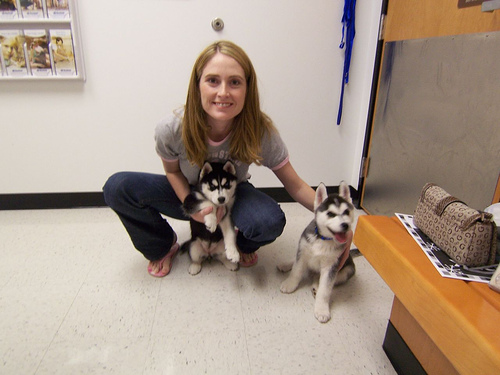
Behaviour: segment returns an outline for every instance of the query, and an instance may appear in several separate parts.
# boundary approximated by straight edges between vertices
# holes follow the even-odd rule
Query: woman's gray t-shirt
[[[156,151],[161,158],[166,161],[179,161],[180,169],[183,174],[187,179],[189,184],[193,185],[197,183],[200,170],[198,166],[191,164],[187,159],[186,151],[182,140],[181,133],[182,119],[183,111],[176,111],[161,121],[156,127],[155,131]],[[289,156],[287,148],[277,131],[265,136],[262,140],[261,149],[262,165],[263,165],[274,171],[279,169],[285,165],[289,160]],[[208,153],[206,160],[212,162],[224,162],[228,160],[232,161],[236,168],[238,182],[247,181],[250,177],[248,171],[250,165],[231,158],[229,154],[230,139],[231,133],[225,139],[219,142],[208,140]]]

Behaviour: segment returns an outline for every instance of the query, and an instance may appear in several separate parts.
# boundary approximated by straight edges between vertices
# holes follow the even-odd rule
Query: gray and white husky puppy
[[[355,266],[347,245],[351,237],[351,230],[354,218],[354,210],[348,185],[342,180],[339,190],[339,194],[328,194],[325,186],[322,182],[316,190],[314,206],[314,218],[301,235],[295,261],[279,265],[278,269],[283,272],[291,271],[287,279],[281,283],[280,291],[284,293],[291,293],[296,290],[304,276],[311,272],[319,276],[319,284],[317,280],[313,283],[313,293],[316,297],[314,309],[314,313],[317,320],[324,323],[330,320],[330,303],[333,287],[344,283],[355,274]]]
[[[201,263],[207,258],[218,258],[229,270],[236,271],[240,257],[236,244],[236,234],[233,222],[231,218],[231,210],[234,203],[237,180],[235,167],[231,161],[224,163],[205,163],[200,172],[198,184],[186,198],[183,204],[184,211],[189,215],[208,207],[213,207],[213,211],[204,217],[204,224],[196,221],[191,218],[190,223],[192,237],[180,247],[182,251],[188,251],[191,259],[191,263],[188,271],[192,275],[198,274],[202,269]],[[217,210],[221,205],[224,209],[224,216],[217,225]]]

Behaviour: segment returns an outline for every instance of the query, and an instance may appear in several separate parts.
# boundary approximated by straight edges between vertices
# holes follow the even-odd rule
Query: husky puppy
[[[330,320],[330,300],[334,286],[343,284],[354,275],[355,271],[354,263],[349,251],[346,247],[351,235],[350,231],[354,217],[354,209],[347,184],[343,180],[340,185],[339,194],[332,194],[328,195],[325,185],[321,182],[316,191],[314,206],[314,219],[306,228],[301,236],[295,261],[278,266],[279,270],[283,272],[291,271],[290,275],[281,285],[280,290],[284,293],[291,293],[296,290],[304,276],[311,272],[319,276],[319,282],[313,283],[313,293],[316,297],[314,310],[315,316],[322,324]]]
[[[213,207],[213,211],[204,217],[204,225],[190,218],[191,234],[192,238],[181,246],[181,250],[188,251],[191,259],[189,273],[194,276],[202,270],[201,262],[208,257],[218,258],[228,269],[236,271],[240,257],[236,244],[236,233],[231,217],[231,209],[234,203],[237,180],[235,168],[231,161],[225,163],[212,163],[206,162],[200,172],[198,185],[186,198],[183,204],[184,211],[189,215],[208,207]],[[217,207],[223,207],[226,213],[217,225]]]

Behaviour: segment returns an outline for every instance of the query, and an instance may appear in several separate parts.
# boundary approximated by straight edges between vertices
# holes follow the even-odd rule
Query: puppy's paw
[[[240,260],[240,255],[236,247],[230,246],[229,245],[226,249],[226,256],[230,261],[234,263],[238,263]]]
[[[327,308],[327,310],[321,309],[315,309],[315,316],[317,320],[321,323],[325,323],[329,321],[331,318],[330,312]]]
[[[204,218],[204,222],[207,229],[209,231],[212,233],[214,233],[217,228],[217,218],[215,214],[211,213],[209,214],[207,214]]]
[[[202,268],[201,264],[197,263],[191,263],[188,270],[189,274],[194,275],[198,274],[201,270]]]
[[[216,231],[217,227],[217,223],[208,223],[206,222],[205,224],[207,229],[210,233],[214,233]]]
[[[294,279],[293,281],[289,278],[282,282],[282,283],[280,287],[280,291],[287,294],[292,293],[296,290],[298,286]]]
[[[237,271],[239,268],[239,264],[237,263],[232,262],[229,260],[227,258],[225,253],[218,255],[218,259],[228,270],[233,271]]]
[[[233,271],[237,271],[239,267],[237,262],[235,263],[231,262],[228,262],[224,263],[225,266],[228,270]]]
[[[288,272],[292,269],[293,265],[293,262],[288,262],[286,263],[278,264],[277,267],[278,270],[284,273]]]

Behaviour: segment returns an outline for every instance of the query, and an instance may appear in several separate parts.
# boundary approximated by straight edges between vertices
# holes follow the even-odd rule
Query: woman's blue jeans
[[[189,220],[182,210],[182,205],[165,175],[161,175],[137,172],[120,172],[111,176],[103,187],[104,199],[108,206],[116,212],[126,229],[136,249],[140,251],[148,260],[159,260],[167,254],[173,243],[175,236],[174,231],[161,214],[171,218],[182,220]],[[235,203],[232,210],[232,218],[235,225],[239,230],[237,238],[237,245],[242,253],[253,253],[260,247],[274,241],[283,231],[286,221],[284,213],[276,202],[270,197],[257,189],[248,182],[242,182],[237,186]]]

